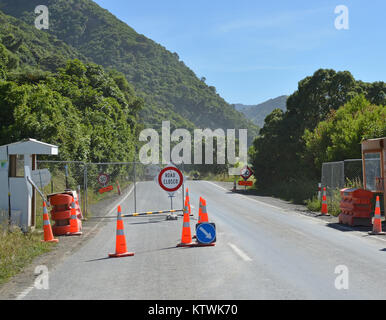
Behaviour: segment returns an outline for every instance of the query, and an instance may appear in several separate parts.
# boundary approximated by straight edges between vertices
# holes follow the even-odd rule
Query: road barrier
[[[376,205],[374,215],[373,230],[368,234],[375,235],[383,235],[386,233],[382,232],[382,225],[381,216],[380,205],[379,196],[377,196],[376,199]]]
[[[346,188],[340,190],[341,195],[341,199],[340,206],[341,212],[339,215],[339,223],[347,224],[351,226],[372,226],[371,213],[371,200],[373,196],[372,192],[363,189],[355,188]]]
[[[77,198],[76,192],[72,191],[68,191],[61,193],[48,195],[48,199],[52,207],[51,214],[51,218],[56,222],[52,228],[53,234],[57,236],[62,235],[79,235],[82,227],[82,223],[81,221],[82,215]]]
[[[117,217],[116,238],[116,248],[115,253],[112,254],[112,253],[107,256],[117,258],[120,257],[133,256],[135,252],[129,252],[127,251],[126,240],[124,232],[124,225],[121,212],[121,206],[119,205],[117,209],[118,212]]]
[[[82,209],[83,216],[88,219],[90,216],[90,204],[95,204],[108,198],[113,198],[117,196],[125,196],[127,190],[133,187],[133,191],[128,197],[131,207],[127,209],[130,212],[143,212],[158,209],[147,206],[149,203],[138,201],[142,193],[137,191],[141,189],[141,183],[146,182],[158,183],[155,179],[162,166],[145,165],[139,162],[107,162],[89,163],[78,161],[69,161],[37,160],[37,169],[47,169],[51,175],[51,182],[47,185],[42,185],[41,189],[44,194],[49,194],[62,193],[64,189],[79,190],[82,194],[80,205]],[[184,198],[185,189],[180,192],[176,192],[173,200],[176,204],[175,207],[171,207],[165,206],[165,208],[178,209],[183,212],[185,196]],[[184,174],[186,174],[183,163],[175,166]],[[163,194],[167,200],[167,195],[160,187],[158,192]],[[144,205],[147,207],[139,207]]]

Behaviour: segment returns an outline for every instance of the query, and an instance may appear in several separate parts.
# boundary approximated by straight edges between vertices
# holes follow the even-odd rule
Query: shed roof
[[[36,139],[29,138],[24,140],[6,145],[0,146],[0,153],[5,153],[8,146],[8,154],[14,155],[17,154],[28,154],[51,155],[58,155],[58,146],[57,146],[36,140]]]

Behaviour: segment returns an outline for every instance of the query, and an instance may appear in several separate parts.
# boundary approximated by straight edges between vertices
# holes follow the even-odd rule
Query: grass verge
[[[29,232],[24,234],[20,229],[15,227],[10,232],[7,226],[2,225],[0,228],[0,286],[10,278],[18,273],[37,256],[49,251],[54,244],[52,243],[41,242],[42,234],[37,232]]]

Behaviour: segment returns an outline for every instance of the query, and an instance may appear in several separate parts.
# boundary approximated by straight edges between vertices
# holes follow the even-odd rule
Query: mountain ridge
[[[243,113],[246,117],[252,120],[255,124],[261,128],[264,126],[264,120],[273,110],[277,108],[286,111],[286,101],[288,97],[287,95],[281,95],[281,96],[274,98],[269,99],[259,104],[255,105],[246,105],[238,103],[233,104],[234,108],[238,111]]]
[[[198,128],[248,129],[250,140],[257,134],[258,128],[241,113],[236,110],[217,93],[215,87],[209,86],[198,78],[195,73],[180,60],[178,54],[170,52],[166,48],[141,34],[137,33],[134,29],[91,0],[33,0],[29,1],[17,0],[0,0],[0,7],[4,12],[22,20],[27,23],[33,24],[35,18],[34,9],[36,5],[44,4],[49,8],[50,18],[49,28],[46,32],[55,36],[77,50],[85,57],[96,63],[108,68],[116,69],[123,73],[136,90],[145,100],[145,106],[141,113],[141,120],[148,126],[159,129],[163,120],[170,120],[172,128],[180,127],[189,129]]]

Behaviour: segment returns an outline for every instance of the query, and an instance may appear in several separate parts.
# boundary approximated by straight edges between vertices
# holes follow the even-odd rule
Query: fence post
[[[321,183],[318,183],[318,200],[321,200]]]
[[[134,167],[133,165],[134,173],[134,212],[137,212],[136,199],[136,162],[134,162]]]
[[[84,213],[85,211],[84,216],[86,217],[88,213],[88,178],[87,167],[87,163],[84,162],[83,164],[84,166]]]

